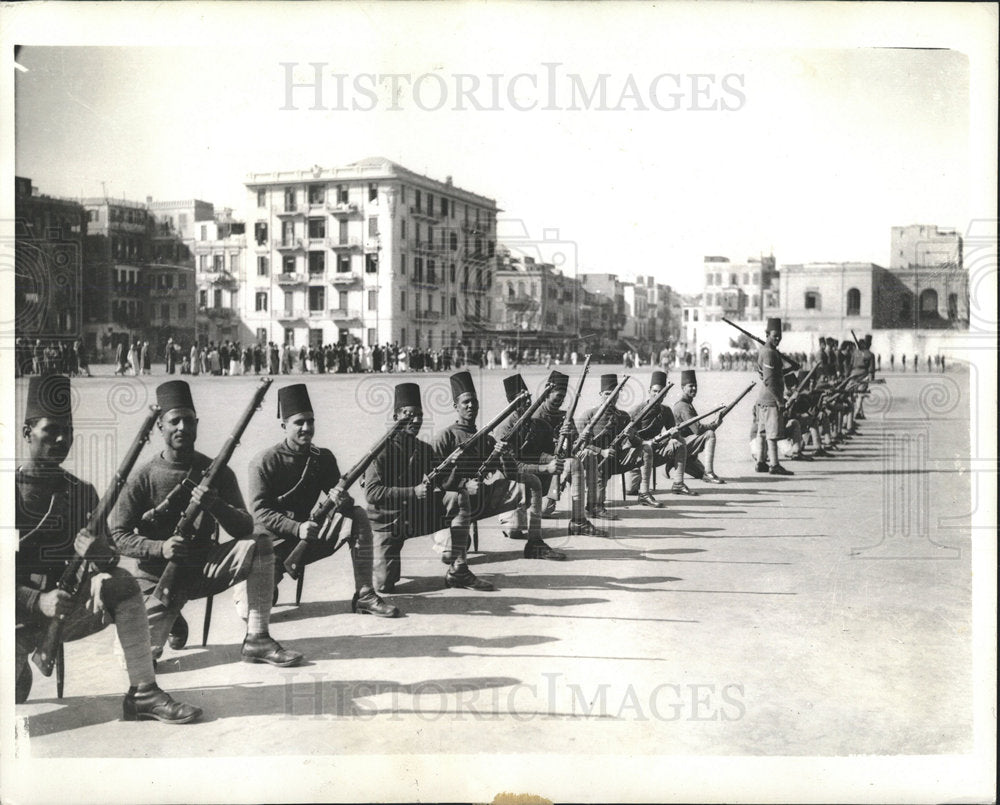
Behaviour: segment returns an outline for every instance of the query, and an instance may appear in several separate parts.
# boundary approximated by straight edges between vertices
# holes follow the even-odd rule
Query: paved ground
[[[424,538],[406,544],[403,582],[393,600],[407,616],[393,621],[350,614],[350,566],[344,554],[308,568],[302,606],[293,606],[294,584],[286,580],[272,618],[272,634],[309,657],[303,668],[281,670],[236,662],[242,633],[229,594],[217,597],[208,648],[199,647],[203,603],[188,605],[194,648],[169,653],[161,685],[206,711],[204,723],[182,728],[117,721],[125,677],[111,653],[112,630],[68,646],[66,698],[56,700],[53,680],[37,677],[30,702],[17,708],[19,753],[36,757],[231,757],[261,755],[542,754],[826,756],[963,754],[972,748],[970,469],[968,374],[892,376],[874,391],[862,430],[835,459],[789,464],[795,478],[759,476],[746,456],[751,400],[743,402],[721,432],[717,469],[729,482],[719,488],[692,481],[699,498],[658,495],[670,505],[660,512],[626,505],[610,539],[562,538],[565,521],[548,522],[551,543],[570,553],[567,563],[525,561],[491,522],[482,524],[474,569],[500,587],[494,594],[444,590],[442,566]],[[130,439],[158,377],[81,382],[77,469],[105,482],[117,448]],[[334,377],[309,379],[320,428],[316,443],[330,445],[345,464],[361,453],[383,427],[393,378]],[[195,385],[203,452],[213,453],[250,394],[251,378],[198,378]],[[242,483],[252,453],[278,438],[273,388],[232,463]],[[702,409],[726,401],[753,379],[748,373],[700,373]],[[449,421],[446,376],[422,375],[429,410],[425,433]],[[481,377],[486,417],[500,407],[500,370]],[[543,370],[527,369],[529,386],[541,381]],[[617,479],[610,496],[621,500]],[[632,373],[646,383],[646,369]]]

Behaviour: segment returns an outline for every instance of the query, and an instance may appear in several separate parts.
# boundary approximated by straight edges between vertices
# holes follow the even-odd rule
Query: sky
[[[503,211],[501,231],[518,244],[543,240],[542,254],[563,253],[567,271],[651,274],[684,292],[700,292],[703,255],[723,255],[735,261],[773,252],[780,263],[857,260],[888,264],[890,226],[920,223],[963,228],[976,215],[970,193],[976,155],[970,149],[970,62],[956,50],[854,47],[790,47],[793,41],[823,44],[822,25],[836,28],[845,20],[818,18],[802,37],[740,36],[737,23],[712,26],[712,19],[636,5],[543,6],[457,4],[436,15],[344,4],[307,17],[296,8],[268,17],[247,9],[254,35],[187,36],[184,45],[58,47],[28,44],[20,51],[15,79],[16,170],[45,194],[167,200],[198,198],[243,212],[247,173],[345,164],[369,156],[383,156],[421,173],[495,199]],[[320,64],[321,99],[316,110],[315,71]],[[603,84],[607,95],[585,96]],[[288,81],[314,85],[288,89]]]

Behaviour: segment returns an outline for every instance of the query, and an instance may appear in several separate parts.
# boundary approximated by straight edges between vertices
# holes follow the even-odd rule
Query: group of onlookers
[[[19,377],[32,375],[63,374],[70,376],[91,376],[89,366],[89,356],[82,340],[53,339],[45,341],[38,338],[33,341],[27,337],[16,337],[15,342],[15,376]]]

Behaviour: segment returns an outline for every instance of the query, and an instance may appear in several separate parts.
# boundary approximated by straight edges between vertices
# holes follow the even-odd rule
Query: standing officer
[[[716,446],[716,430],[720,424],[717,418],[710,423],[696,422],[682,429],[678,434],[686,442],[686,459],[685,470],[693,477],[703,479],[706,483],[719,484],[726,483],[714,472],[714,458]],[[684,422],[699,415],[693,404],[698,391],[696,370],[681,370],[681,397],[673,406],[672,411],[676,422]],[[697,457],[704,453],[704,463]]]
[[[254,534],[253,518],[247,511],[233,471],[227,466],[217,476],[216,488],[204,491],[197,485],[188,496],[203,508],[196,522],[196,535],[190,542],[173,533],[187,502],[185,481],[196,484],[211,463],[210,458],[195,450],[198,422],[188,382],[180,380],[161,384],[156,388],[157,402],[162,411],[157,425],[164,438],[164,450],[130,477],[114,511],[111,534],[146,597],[153,657],[161,656],[164,641],[187,600],[214,595],[246,579],[249,599],[247,633],[240,652],[244,662],[262,662],[283,667],[299,664],[303,655],[284,648],[268,634],[274,584],[274,552],[269,534]],[[168,607],[151,596],[169,559],[181,565],[181,583]],[[216,522],[234,539],[221,544],[212,541]]]
[[[425,478],[435,467],[435,455],[432,446],[417,438],[423,419],[419,385],[413,383],[396,384],[394,395],[394,420],[409,419],[408,424],[390,439],[385,448],[367,469],[365,477],[365,492],[368,504],[368,514],[373,530],[374,555],[373,574],[376,590],[380,593],[392,593],[401,576],[401,548],[406,539],[434,533],[448,526],[442,490],[430,487]],[[452,553],[441,557],[450,566],[445,578],[447,587],[474,589],[484,591],[494,590],[493,585],[475,576],[468,567],[466,556],[467,546],[455,544]],[[469,519],[468,495],[461,498],[457,516],[467,532]]]
[[[148,622],[139,587],[129,573],[115,566],[118,558],[107,539],[103,522],[95,535],[86,528],[88,513],[96,510],[99,500],[95,488],[61,468],[74,441],[69,378],[59,375],[30,378],[22,433],[30,458],[15,470],[15,525],[19,532],[19,547],[15,562],[16,600],[16,635],[15,658],[16,703],[27,701],[33,679],[27,657],[46,634],[53,618],[63,621],[62,640],[79,640],[114,623],[123,654],[130,685],[123,702],[124,720],[155,720],[182,725],[198,719],[202,712],[199,708],[176,701],[157,686],[150,647]],[[78,555],[88,560],[79,582],[87,597],[74,596],[56,586],[70,559]]]
[[[759,349],[757,361],[757,369],[763,381],[756,407],[757,433],[759,448],[756,470],[760,472],[768,472],[773,475],[794,475],[779,463],[778,448],[777,442],[782,435],[783,428],[781,408],[784,402],[784,383],[781,356],[777,349],[782,337],[782,326],[780,318],[768,318],[766,328],[766,342]]]
[[[308,564],[331,555],[336,547],[334,540],[318,541],[321,526],[309,517],[321,493],[333,490],[342,475],[332,451],[313,445],[315,430],[314,414],[307,388],[303,383],[278,389],[278,414],[285,437],[282,442],[261,452],[251,461],[249,469],[249,495],[256,529],[269,535],[274,544],[275,558],[275,593],[283,572],[284,562],[301,539],[310,541],[302,562]],[[335,490],[335,508],[339,510],[345,505],[351,506],[352,531],[349,539],[356,590],[352,602],[352,612],[395,618],[400,611],[379,597],[373,588],[372,565],[372,531],[365,509],[354,505],[349,495]]]

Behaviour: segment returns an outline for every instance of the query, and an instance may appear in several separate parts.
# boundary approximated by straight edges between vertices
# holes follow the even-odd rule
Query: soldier
[[[778,439],[782,437],[783,425],[781,413],[781,407],[784,401],[784,383],[782,367],[782,358],[777,349],[782,337],[780,318],[768,318],[766,328],[766,343],[760,347],[757,360],[757,370],[763,381],[755,410],[757,421],[757,435],[759,450],[756,465],[757,472],[768,472],[773,475],[794,475],[779,463],[778,446]]]
[[[607,481],[616,465],[616,452],[612,445],[615,438],[629,423],[629,415],[612,405],[595,425],[592,432],[593,438],[580,457],[585,473],[587,489],[586,515],[590,517],[607,520],[618,520],[618,516],[609,511],[605,506]],[[600,394],[602,400],[612,393],[618,384],[617,374],[603,374],[601,378]],[[575,424],[578,432],[582,432],[596,415],[599,405],[583,412]]]
[[[444,546],[445,555],[456,555],[465,551],[469,541],[469,523],[463,523],[458,513],[463,491],[468,494],[471,520],[477,520],[496,515],[510,514],[500,519],[506,537],[517,539],[527,534],[526,557],[559,560],[566,556],[546,546],[540,535],[541,505],[541,484],[537,476],[519,469],[509,455],[502,458],[500,467],[479,482],[476,478],[477,469],[492,455],[497,440],[488,433],[458,462],[448,483],[452,490],[445,495],[447,515],[451,522],[449,537]],[[434,443],[437,460],[441,461],[476,434],[479,403],[471,375],[468,371],[460,371],[450,376],[454,408],[459,416],[457,421],[441,431]],[[530,492],[531,510],[529,515],[526,502]]]
[[[855,382],[854,389],[859,392],[854,409],[854,420],[866,420],[863,409],[863,393],[868,391],[868,379],[874,380],[875,370],[875,361],[870,349],[871,341],[871,335],[865,335],[860,342],[860,348],[856,350],[852,358],[850,376]]]
[[[154,720],[181,725],[200,718],[200,708],[178,702],[157,686],[150,647],[148,622],[139,587],[129,573],[115,566],[118,558],[108,541],[104,522],[94,534],[86,527],[88,514],[98,508],[98,496],[94,487],[61,468],[74,441],[69,378],[57,374],[44,378],[30,378],[22,433],[30,458],[15,470],[16,502],[15,524],[20,534],[15,564],[16,590],[16,642],[15,659],[16,703],[27,701],[33,679],[27,657],[47,633],[53,618],[63,621],[62,640],[79,640],[114,623],[123,654],[130,685],[123,702],[123,720]],[[78,555],[88,560],[79,582],[86,599],[56,588],[70,558]]]
[[[597,528],[586,519],[584,509],[583,486],[583,470],[579,460],[571,456],[565,459],[555,457],[556,441],[556,432],[549,422],[553,410],[557,411],[565,396],[569,378],[560,372],[552,372],[548,380],[554,387],[545,402],[540,405],[515,443],[510,445],[520,472],[535,475],[539,481],[541,490],[547,490],[567,470],[570,477],[571,499],[571,517],[568,529],[569,535],[607,537],[607,532]],[[504,379],[506,395],[509,402],[528,389],[519,373]],[[531,535],[529,530],[529,544],[525,548],[525,557],[530,558],[565,558],[561,553],[559,557],[544,555],[546,551],[538,550],[533,552],[540,555],[530,556]],[[515,416],[519,416],[531,405],[526,400]],[[551,406],[547,415],[539,415],[547,403]],[[545,546],[547,550],[555,554],[559,553]],[[501,440],[508,441],[505,434]],[[536,494],[532,486],[531,495]],[[561,427],[562,416],[558,420]]]
[[[246,509],[234,472],[227,466],[218,475],[215,489],[204,491],[196,485],[189,496],[203,508],[196,523],[196,537],[189,541],[173,533],[187,501],[180,505],[188,484],[200,479],[212,460],[195,449],[198,422],[188,382],[179,380],[163,383],[156,388],[157,402],[162,411],[157,425],[164,438],[164,450],[130,477],[114,511],[111,535],[146,597],[153,657],[160,658],[165,640],[187,600],[213,595],[247,580],[248,619],[241,655],[244,662],[261,662],[283,667],[299,664],[302,654],[284,648],[268,634],[274,584],[274,553],[270,536],[265,532],[254,534],[253,519]],[[169,559],[181,566],[181,583],[168,607],[152,596]],[[220,544],[212,541],[216,522],[234,539]],[[179,639],[172,647],[184,644]]]
[[[716,446],[716,430],[720,422],[716,419],[710,423],[696,422],[680,431],[678,435],[686,441],[686,458],[685,471],[691,476],[713,484],[722,484],[726,483],[714,472],[714,458]],[[696,370],[681,370],[681,397],[672,407],[673,418],[678,422],[683,422],[699,415],[693,404],[698,391]],[[704,463],[697,457],[704,453]]]
[[[430,486],[425,479],[435,466],[434,449],[417,437],[424,420],[419,387],[416,383],[402,383],[395,386],[393,420],[407,418],[410,422],[391,439],[366,472],[364,485],[368,506],[368,514],[373,530],[374,553],[373,576],[377,593],[392,594],[401,576],[401,548],[406,539],[434,533],[448,526],[442,490]],[[494,589],[492,585],[474,575],[468,567],[464,546],[455,546],[455,554],[441,557],[450,566],[445,578],[446,586],[488,591]],[[463,502],[458,515],[469,528],[468,496],[463,496]]]
[[[650,490],[650,483],[656,467],[666,466],[668,476],[673,479],[671,494],[698,496],[684,484],[684,476],[687,459],[687,446],[681,434],[674,434],[670,438],[656,442],[657,436],[675,427],[676,423],[672,410],[668,407],[660,404],[637,422],[634,442],[617,461],[617,472],[626,472],[627,494],[637,495],[643,505],[659,508],[664,504],[657,503]],[[637,404],[629,413],[629,419],[635,419],[648,402],[661,392],[666,384],[666,372],[654,371],[651,376],[648,401]]]
[[[252,461],[249,468],[249,493],[256,529],[270,535],[275,551],[275,601],[277,596],[277,586],[283,574],[284,562],[301,539],[310,541],[301,563],[309,564],[332,554],[336,546],[333,540],[319,541],[320,524],[310,519],[310,515],[321,493],[333,490],[342,475],[332,451],[314,446],[315,425],[313,408],[305,384],[297,384],[278,389],[278,414],[285,437],[282,442],[261,452]],[[352,528],[349,540],[356,588],[352,601],[352,611],[361,614],[372,614],[382,617],[395,617],[400,614],[398,609],[380,598],[374,590],[372,572],[372,532],[365,509],[355,505],[348,494],[335,490],[336,509],[349,505]],[[242,615],[245,605],[245,595],[237,597]]]

